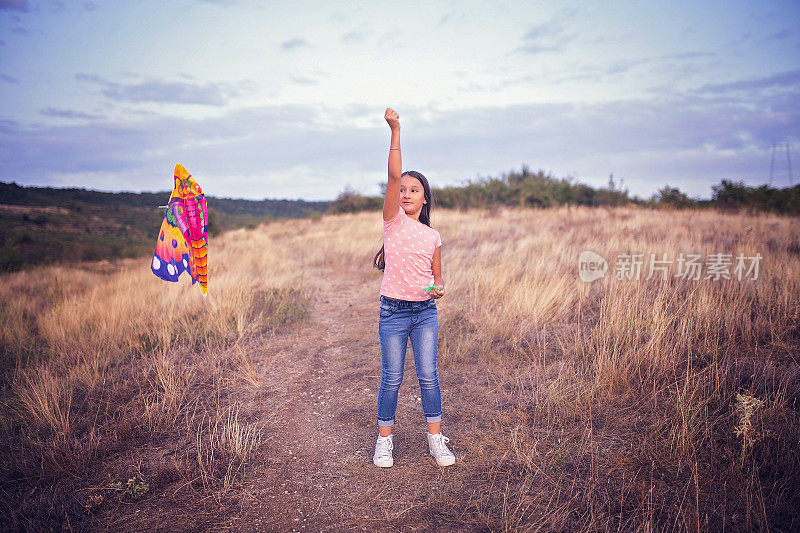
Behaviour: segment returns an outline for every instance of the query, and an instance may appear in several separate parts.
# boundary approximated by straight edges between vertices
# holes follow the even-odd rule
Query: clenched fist
[[[399,116],[397,112],[390,108],[387,108],[385,112],[385,119],[389,125],[392,130],[400,130]]]

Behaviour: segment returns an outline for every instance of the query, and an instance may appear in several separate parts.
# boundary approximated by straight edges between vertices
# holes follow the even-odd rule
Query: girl
[[[439,232],[430,227],[430,209],[432,198],[428,181],[422,174],[413,171],[401,172],[400,127],[398,114],[388,107],[384,116],[392,131],[388,161],[388,181],[383,209],[383,231],[384,245],[375,257],[374,267],[385,271],[381,287],[379,329],[382,365],[381,379],[377,403],[377,420],[379,431],[373,458],[374,464],[381,467],[392,467],[393,438],[391,432],[394,422],[399,388],[402,381],[407,342],[410,335],[420,389],[422,406],[427,421],[429,450],[440,466],[454,465],[455,455],[445,446],[449,439],[441,434],[440,425],[442,419],[441,400],[437,366],[438,336],[438,318],[435,300],[444,295],[444,282],[441,275],[440,247],[442,243]],[[427,293],[425,284],[433,284],[434,288]]]

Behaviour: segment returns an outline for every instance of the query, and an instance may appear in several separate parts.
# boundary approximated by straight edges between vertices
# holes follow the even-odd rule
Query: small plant
[[[753,427],[752,420],[754,413],[764,405],[763,401],[748,393],[742,394],[737,392],[736,397],[736,408],[739,414],[739,423],[734,429],[735,436],[742,437],[742,457],[751,446],[765,435],[764,432],[759,432]]]
[[[84,506],[84,510],[86,514],[90,514],[97,510],[104,500],[103,495],[99,493],[91,495]]]
[[[115,492],[119,493],[123,496],[127,496],[133,499],[138,499],[149,490],[149,484],[144,479],[141,473],[137,473],[133,478],[129,478],[125,484],[118,481],[110,483],[106,488]]]
[[[129,496],[134,499],[137,499],[146,493],[149,489],[149,484],[145,482],[141,475],[137,475],[137,478],[129,478],[126,485],[125,490],[125,494]]]
[[[135,501],[149,491],[149,485],[145,480],[143,475],[137,471],[136,475],[130,478],[124,483],[120,481],[113,481],[104,486],[94,487],[91,490],[99,491],[90,495],[84,505],[84,513],[91,514],[97,512],[106,500],[103,491],[109,491],[118,495],[118,499],[121,500],[127,497]]]

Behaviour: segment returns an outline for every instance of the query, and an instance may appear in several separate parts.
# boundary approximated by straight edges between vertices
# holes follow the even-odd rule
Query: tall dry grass
[[[239,421],[238,406],[233,405],[217,413],[213,420],[204,418],[198,425],[196,432],[195,468],[206,492],[213,494],[219,494],[215,489],[217,485],[221,485],[222,489],[227,491],[239,480],[243,478],[249,456],[261,443],[264,438],[259,423],[244,424]]]
[[[225,397],[228,374],[252,384],[262,378],[240,346],[249,339],[272,335],[276,330],[304,322],[309,312],[308,296],[302,289],[304,266],[286,251],[292,240],[284,225],[272,225],[255,232],[235,231],[214,242],[210,292],[206,300],[185,278],[175,285],[163,282],[149,272],[149,259],[72,267],[54,267],[6,275],[0,278],[0,354],[2,358],[2,444],[8,452],[0,456],[0,478],[11,482],[27,478],[62,495],[72,493],[69,480],[80,479],[80,484],[98,486],[98,476],[112,475],[97,468],[104,460],[118,456],[120,451],[158,443],[171,445],[183,452],[196,446],[190,468],[174,468],[176,474],[196,473],[184,481],[226,492],[240,480],[250,453],[264,441],[255,422],[242,419]],[[17,528],[63,528],[64,517],[81,518],[85,496],[61,498],[55,513],[45,494],[14,508],[14,499],[3,498],[0,521]],[[121,476],[136,480],[136,472],[121,472]],[[91,493],[92,501],[102,501],[101,493]],[[222,470],[222,485],[213,482]]]
[[[505,466],[494,465],[486,475],[507,468],[504,502],[488,497],[475,515],[475,524],[499,530],[537,530],[540,526],[571,529],[717,529],[724,526],[736,530],[800,526],[800,491],[788,473],[800,467],[797,452],[800,447],[800,359],[800,223],[797,219],[704,211],[655,212],[633,208],[602,210],[566,208],[538,211],[510,210],[439,213],[434,223],[446,244],[442,254],[449,297],[438,306],[444,318],[440,352],[444,376],[474,362],[485,367],[501,408],[496,430],[507,437],[487,445]],[[682,280],[673,276],[660,279],[616,280],[611,269],[603,279],[584,284],[577,275],[577,256],[587,248],[607,258],[610,270],[618,254],[644,253],[674,259],[680,254],[700,253],[705,261],[711,253],[763,255],[758,280]],[[740,409],[737,394],[746,392],[760,401],[752,413],[759,427],[745,448],[735,431]],[[566,432],[554,449],[542,449],[543,436]],[[554,495],[542,507],[541,490]],[[516,506],[508,506],[508,492],[513,493]]]
[[[443,236],[442,262],[448,295],[440,301],[440,364],[445,378],[465,373],[487,379],[489,395],[479,398],[468,384],[458,390],[460,402],[450,408],[492,430],[469,444],[485,453],[481,467],[491,491],[475,501],[450,501],[431,504],[439,515],[450,509],[453,522],[494,530],[583,529],[765,529],[769,527],[800,527],[800,492],[788,473],[798,469],[800,374],[800,222],[797,218],[704,211],[654,211],[629,207],[610,209],[565,207],[545,210],[505,209],[434,212],[432,224]],[[323,218],[318,225],[298,227],[296,239],[304,261],[333,268],[334,275],[344,275],[355,265],[369,265],[381,244],[380,224],[374,212]],[[700,254],[704,263],[715,253],[731,254],[731,279],[680,280],[674,264],[665,280],[659,273],[647,280],[650,253],[676,261],[679,254]],[[607,258],[610,270],[604,279],[584,284],[577,275],[578,255],[587,248]],[[619,254],[645,254],[641,279],[617,280],[613,269]],[[735,256],[762,255],[758,279],[734,279]],[[738,394],[750,395],[762,403],[753,408],[748,423],[758,426],[743,445]]]
[[[462,374],[487,381],[488,396],[473,394],[478,382],[466,382],[449,408],[485,434],[469,442],[492,491],[475,500],[435,502],[436,513],[448,515],[456,523],[505,531],[638,529],[651,530],[763,529],[800,527],[800,490],[789,473],[800,467],[800,416],[797,409],[800,396],[800,222],[796,218],[703,211],[650,211],[633,207],[606,209],[565,207],[545,210],[506,209],[434,212],[433,225],[443,236],[442,262],[448,295],[440,301],[440,363],[444,384]],[[665,280],[659,273],[646,280],[650,254],[676,261],[679,254],[701,254],[704,264],[715,253],[732,254],[731,279],[680,280],[674,264]],[[374,214],[363,214],[313,245],[339,247],[344,264],[370,262],[381,243],[379,231],[364,235],[358,228],[373,226]],[[588,284],[579,280],[577,265],[579,252],[589,249],[607,258],[610,270],[604,278]],[[617,280],[613,269],[619,254],[645,254],[641,279]],[[734,279],[735,257],[762,255],[758,279]],[[755,425],[744,445],[739,394],[755,397],[748,423]]]
[[[745,530],[800,527],[800,490],[791,475],[800,467],[800,369],[800,222],[795,218],[700,211],[649,211],[633,207],[602,209],[566,207],[546,210],[505,209],[433,212],[433,226],[443,235],[442,262],[447,294],[438,304],[440,321],[439,360],[446,405],[467,432],[461,442],[470,449],[470,474],[479,491],[433,498],[425,512],[462,527],[498,531],[576,530]],[[262,375],[238,343],[305,317],[304,289],[308,271],[346,277],[356,268],[368,269],[381,244],[379,214],[362,213],[276,223],[216,239],[208,300],[204,303],[196,286],[165,287],[140,261],[84,268],[53,268],[4,276],[0,285],[0,339],[5,377],[3,439],[14,452],[0,461],[3,477],[34,476],[52,483],[62,471],[76,472],[112,452],[109,441],[145,446],[155,436],[173,441],[179,480],[203,496],[234,491],[249,456],[264,441],[255,420],[240,420],[224,387],[232,379],[257,387]],[[675,258],[681,253],[762,255],[759,278],[753,281],[660,279],[616,280],[613,271],[593,283],[581,283],[577,270],[578,255],[587,248],[605,257],[612,269],[619,253],[640,253]],[[17,512],[33,514],[45,506],[35,502]]]

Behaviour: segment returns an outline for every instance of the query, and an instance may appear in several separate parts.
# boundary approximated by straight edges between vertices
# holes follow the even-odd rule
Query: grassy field
[[[381,275],[370,263],[381,244],[380,213],[360,213],[281,221],[228,233],[209,242],[209,298],[187,283],[167,284],[151,275],[147,258],[42,268],[0,276],[0,350],[2,354],[0,524],[5,529],[143,530],[171,523],[176,529],[325,530],[374,528],[506,531],[564,530],[735,531],[800,529],[800,355],[800,219],[773,215],[724,214],[709,210],[655,211],[632,207],[608,208],[565,207],[548,209],[438,210],[432,222],[443,238],[442,261],[447,293],[439,302],[439,356],[445,416],[442,431],[451,437],[459,462],[448,470],[398,454],[394,468],[379,473],[370,461],[375,440],[374,405],[380,366],[376,308]],[[674,260],[681,254],[732,254],[731,279],[681,279],[672,263],[667,278],[646,279],[650,252]],[[298,404],[315,410],[314,431],[296,430],[318,447],[330,446],[328,454],[298,462],[286,436],[298,418]],[[587,284],[578,278],[578,255],[588,248],[609,260],[606,277]],[[645,254],[640,279],[616,279],[613,265],[622,254]],[[732,269],[738,254],[762,256],[757,279],[737,279]],[[413,371],[407,371],[402,397],[417,387]],[[414,410],[413,401],[397,407],[400,415]]]

